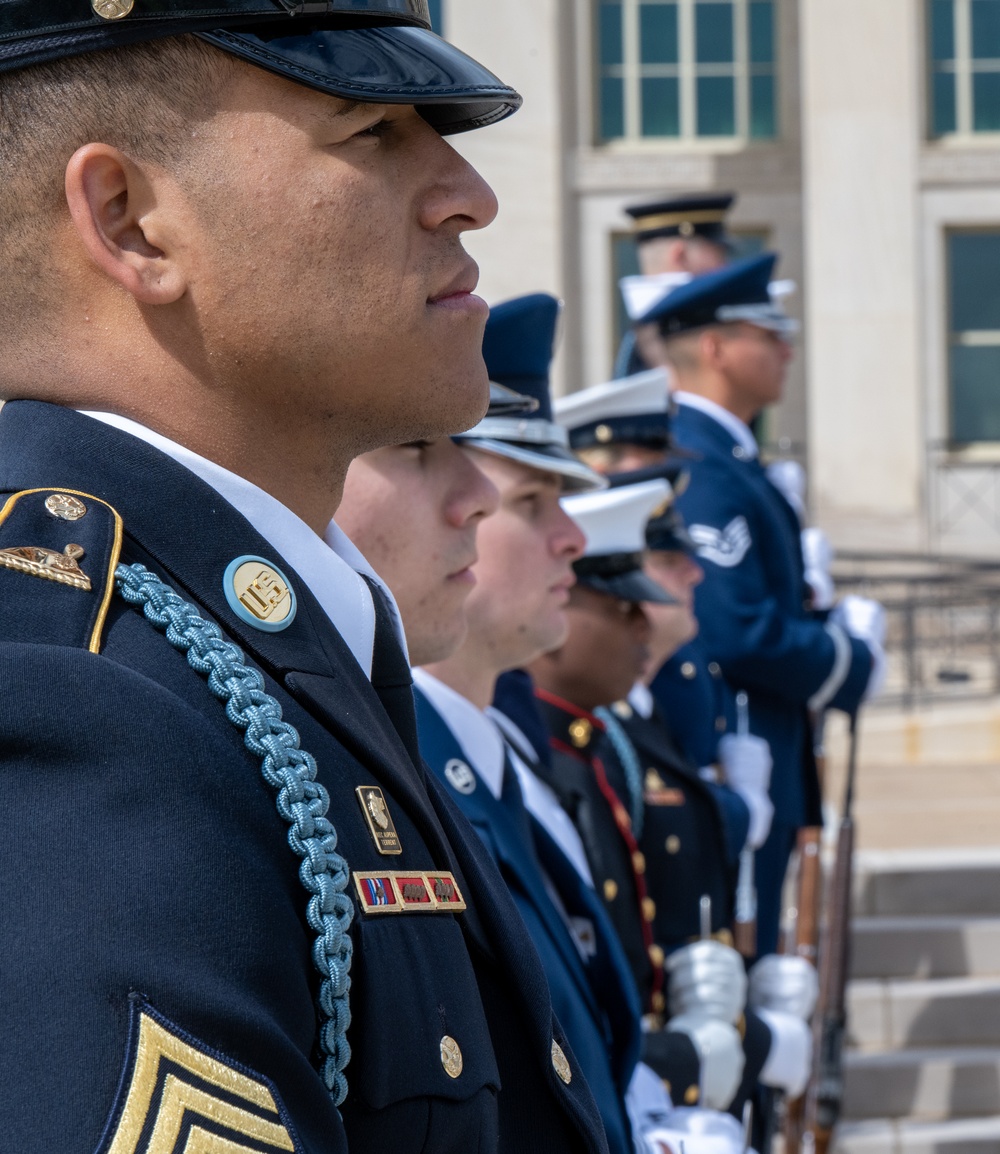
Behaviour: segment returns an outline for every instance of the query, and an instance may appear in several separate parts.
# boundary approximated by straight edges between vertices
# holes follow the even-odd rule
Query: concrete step
[[[996,1045],[1000,1033],[1000,978],[953,978],[928,980],[863,980],[851,982],[848,989],[848,1041],[854,1048],[868,1051],[915,1047]]]
[[[838,1127],[832,1149],[833,1154],[997,1154],[1000,1149],[1000,1117],[931,1122],[886,1120],[865,1122],[845,1122]]]
[[[967,916],[946,916],[924,917],[910,916],[858,918],[852,924],[851,971],[854,978],[911,978],[924,979],[1000,975],[1000,918],[979,918]]]
[[[845,1079],[844,1117],[853,1120],[903,1118],[942,1120],[954,1117],[1000,1115],[1000,1048],[921,1049],[869,1054],[850,1053],[845,1056]]]
[[[854,906],[857,916],[879,917],[910,915],[1000,917],[1000,849],[978,849],[973,850],[901,851],[869,851],[856,855],[854,874]]]

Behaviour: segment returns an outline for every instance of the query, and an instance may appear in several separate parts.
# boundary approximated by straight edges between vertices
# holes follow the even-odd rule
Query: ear
[[[121,286],[143,305],[162,305],[174,303],[187,290],[186,278],[170,252],[154,242],[161,230],[163,209],[157,198],[154,176],[112,147],[104,144],[90,143],[78,149],[67,165],[65,176],[65,193],[73,224],[90,259],[108,278]]]

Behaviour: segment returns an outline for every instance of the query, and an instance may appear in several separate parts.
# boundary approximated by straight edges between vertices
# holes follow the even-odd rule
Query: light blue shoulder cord
[[[633,833],[637,841],[641,837],[644,818],[643,775],[635,749],[620,723],[610,710],[602,706],[595,709],[594,714],[604,723],[608,737],[623,767],[629,796],[629,807]]]
[[[337,834],[327,816],[330,795],[316,779],[316,762],[301,746],[296,728],[282,720],[281,705],[265,691],[262,673],[247,665],[241,649],[225,639],[217,625],[201,618],[196,609],[140,564],[118,566],[114,575],[118,591],[129,604],[142,607],[144,615],[178,649],[184,652],[191,667],[207,678],[210,691],[225,703],[226,717],[244,733],[245,746],[262,761],[262,775],[277,794],[276,805],[279,815],[289,824],[288,841],[294,853],[302,859],[298,877],[310,895],[305,917],[317,936],[312,949],[313,964],[323,977],[317,999],[320,1013],[320,1048],[324,1056],[321,1073],[338,1107],[348,1094],[344,1071],[351,1056],[346,1034],[350,1021],[349,997],[352,944],[349,931],[354,909],[347,891],[349,873],[346,861],[336,852]]]

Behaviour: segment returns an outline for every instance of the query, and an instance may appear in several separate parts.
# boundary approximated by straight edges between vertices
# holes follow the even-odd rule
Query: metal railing
[[[1000,696],[1000,563],[930,555],[847,552],[838,553],[833,575],[839,596],[853,593],[878,599],[887,608],[887,675],[884,690],[871,704],[878,706],[911,709],[931,702]]]

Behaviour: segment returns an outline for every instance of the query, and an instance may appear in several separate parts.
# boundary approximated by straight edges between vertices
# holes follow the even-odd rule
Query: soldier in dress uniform
[[[660,198],[627,206],[624,211],[631,218],[641,276],[623,278],[620,286],[630,318],[634,321],[651,305],[650,292],[660,295],[695,276],[721,267],[732,258],[732,242],[726,230],[726,218],[736,198],[733,193],[694,193]],[[617,377],[630,376],[657,363],[646,346],[655,331],[636,326],[624,336],[615,361],[614,371]]]
[[[635,470],[647,469],[650,477],[661,474],[667,478],[674,493],[682,493],[689,481],[689,455],[679,448],[672,432],[672,405],[667,378],[652,370],[632,377],[592,387],[557,400],[556,416],[567,429],[571,446],[583,460],[613,479],[613,483],[629,483],[642,475]],[[708,778],[743,779],[743,765],[761,761],[760,738],[745,740],[726,732],[729,695],[717,663],[709,659],[697,634],[697,618],[690,616],[694,635],[646,672],[651,676],[650,689],[673,744]],[[703,576],[694,549],[672,502],[651,527],[658,543],[677,547],[651,549],[645,561],[655,580],[670,580],[673,594],[686,600]],[[750,815],[746,804],[729,789],[716,793],[726,827],[726,850],[733,867],[745,843]]]
[[[0,1115],[6,1148],[19,1154],[138,1154],[155,1150],[463,1152],[538,1148],[604,1154],[600,1115],[552,1010],[543,972],[505,887],[466,821],[420,767],[404,643],[391,594],[332,521],[349,459],[364,450],[465,429],[487,408],[480,343],[486,312],[459,235],[493,218],[493,195],[442,136],[501,119],[519,105],[517,94],[431,32],[423,0],[334,0],[320,5],[271,0],[58,0],[42,5],[0,4],[0,300],[0,617],[3,885],[5,1040],[0,1059]]]
[[[768,839],[757,854],[758,948],[763,954],[776,949],[782,883],[798,827],[821,822],[810,717],[830,706],[853,712],[878,683],[884,622],[879,605],[862,599],[848,601],[827,614],[815,614],[805,581],[798,517],[764,472],[749,424],[765,406],[780,399],[795,324],[773,300],[770,285],[776,255],[766,254],[696,278],[655,305],[644,318],[659,325],[662,354],[676,378],[678,411],[672,425],[679,444],[692,453],[690,486],[677,500],[706,575],[694,594],[703,642],[710,659],[719,665],[732,691],[747,694],[749,731],[768,740],[773,759],[771,794],[776,813]]]
[[[557,795],[581,834],[596,887],[623,943],[651,1023],[661,1024],[668,1005],[664,945],[655,937],[656,905],[647,888],[647,855],[641,843],[643,819],[643,768],[626,738],[597,711],[626,696],[647,661],[650,626],[643,603],[668,604],[672,599],[642,571],[643,532],[648,515],[669,496],[669,486],[662,478],[602,493],[567,498],[564,505],[585,528],[588,540],[587,555],[574,565],[578,581],[566,610],[571,627],[563,645],[530,663],[536,695],[550,734],[551,767],[536,770]],[[658,1052],[670,1043],[670,1034],[682,1033],[693,1042],[701,1060],[701,1085],[674,1089],[682,1100],[720,1108],[729,1106],[739,1085],[744,1063],[739,1036],[734,1026],[741,1012],[746,980],[737,954],[720,946],[710,961],[716,965],[711,976],[701,973],[702,987],[727,1003],[727,1011],[709,1016],[700,1012],[693,997],[669,1025],[667,1035],[649,1034],[645,1051],[652,1065],[669,1077]],[[675,966],[692,956],[692,949],[681,946]],[[711,844],[711,832],[697,843]],[[715,913],[721,927],[724,909]]]
[[[564,432],[551,418],[547,376],[560,305],[547,294],[533,294],[493,307],[485,334],[484,354],[494,389],[510,383],[535,398],[535,410],[524,414],[494,412],[454,442],[467,446],[465,454],[449,441],[374,451],[352,463],[337,519],[370,554],[397,597],[415,668],[418,737],[427,763],[472,823],[506,882],[542,960],[558,1017],[600,1107],[611,1151],[627,1154],[636,1148],[657,1152],[679,1139],[692,1154],[700,1150],[703,1137],[665,1127],[674,1111],[656,1076],[636,1064],[640,1034],[638,994],[617,938],[587,879],[585,853],[568,816],[506,741],[496,715],[487,711],[497,673],[560,641],[566,627],[562,609],[573,575],[570,562],[584,550],[583,533],[560,507],[560,494],[607,485],[566,450]],[[475,585],[449,576],[472,552],[475,536]],[[487,513],[486,484],[499,494],[499,510]],[[720,1119],[712,1119],[715,1131],[727,1132]]]

